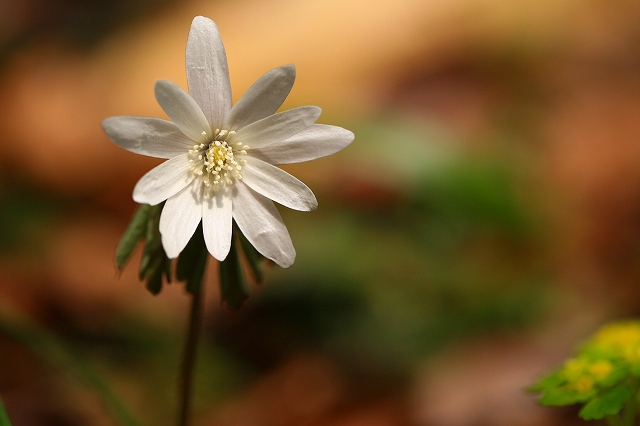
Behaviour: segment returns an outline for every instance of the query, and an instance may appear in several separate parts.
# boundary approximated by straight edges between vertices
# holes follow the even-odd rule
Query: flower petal
[[[172,122],[156,118],[125,116],[115,116],[103,120],[102,127],[109,138],[118,145],[132,152],[158,158],[170,158],[184,153],[193,147],[194,142],[184,135]]]
[[[341,150],[351,143],[354,138],[354,134],[350,131],[340,127],[322,124],[313,124],[312,126],[286,139],[255,150],[250,151],[251,155],[272,164],[287,164],[307,161],[330,155]]]
[[[252,85],[232,108],[225,120],[224,129],[231,130],[237,130],[245,126],[275,113],[285,100],[292,88],[295,78],[295,69],[294,65],[286,65],[272,70],[265,74]]]
[[[233,216],[238,226],[248,240],[261,254],[270,259],[283,268],[291,266],[294,262],[296,254],[290,236],[284,223],[274,204],[268,199],[254,192],[240,180],[234,186],[235,196],[233,203]]]
[[[221,128],[225,117],[231,108],[232,98],[226,53],[216,24],[207,17],[197,16],[193,20],[188,38],[186,50],[186,70],[189,92],[193,98],[201,108],[212,128]]]
[[[159,226],[159,230],[161,234],[163,247],[166,253],[169,258],[174,258],[178,256],[186,246],[200,222],[202,215],[202,186],[200,180],[195,180],[192,184],[184,188],[179,192],[167,200],[164,206],[160,217]]]
[[[229,193],[222,191],[218,191],[215,196],[203,201],[202,210],[204,239],[209,253],[219,261],[223,261],[229,253],[232,235],[232,199]]]
[[[204,143],[211,139],[212,135],[210,126],[204,114],[194,99],[175,83],[165,80],[157,80],[155,86],[155,95],[158,102],[164,111],[178,128],[188,137],[194,141],[200,143]]]
[[[317,201],[312,191],[302,182],[293,176],[277,167],[258,159],[246,156],[247,163],[244,166],[242,172],[242,179],[245,184],[258,193],[289,208],[302,211],[310,211],[317,208]]]
[[[168,160],[157,166],[148,172],[139,180],[134,188],[133,195],[134,201],[144,204],[156,205],[174,195],[191,183],[195,178],[193,174],[189,171],[189,154],[182,154]]]
[[[314,106],[303,106],[278,113],[267,117],[246,126],[238,130],[234,136],[233,141],[237,141],[247,145],[252,149],[260,148],[287,138],[307,128],[313,124],[321,114],[321,108]]]

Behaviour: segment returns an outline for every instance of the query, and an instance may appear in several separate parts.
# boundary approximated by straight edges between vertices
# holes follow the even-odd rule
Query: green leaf
[[[607,388],[615,385],[622,381],[631,376],[631,367],[626,364],[613,364],[613,368],[611,372],[608,376],[597,381],[598,386]]]
[[[633,376],[637,378],[640,378],[640,364],[636,363],[634,363],[630,368],[630,374]]]
[[[239,238],[241,244],[242,250],[251,270],[254,277],[257,282],[260,283],[263,281],[264,274],[263,269],[263,262],[265,258],[255,248],[246,238],[241,231],[237,230],[237,234]]]
[[[164,252],[164,248],[163,250],[164,258],[164,266],[163,271],[165,275],[166,280],[170,283],[171,281],[172,261],[172,260],[168,258]]]
[[[147,281],[146,288],[154,295],[159,294],[162,288],[163,280],[163,275],[165,276],[167,281],[170,282],[171,260],[166,257],[166,255],[162,249],[155,251],[151,258],[151,263],[147,265],[142,278]]]
[[[161,236],[159,230],[159,220],[163,205],[150,207],[146,224],[145,237],[145,248],[141,259],[139,271],[139,278],[147,282],[147,288],[152,294],[156,295],[162,290],[162,276],[165,274],[167,281],[170,282],[170,272],[171,262],[168,258],[162,246]]]
[[[608,415],[614,415],[620,412],[624,406],[624,404],[634,396],[635,392],[634,388],[625,384],[603,391],[598,395],[597,395],[583,406],[578,415],[585,420],[600,419]]]
[[[554,389],[548,389],[539,400],[539,403],[543,405],[554,406],[561,406],[570,405],[586,401],[595,395],[595,391],[593,390],[589,392],[579,392],[563,388],[556,388]]]
[[[157,269],[153,269],[151,275],[147,277],[146,288],[154,295],[159,294],[162,288],[162,275],[163,271],[159,268]]]
[[[2,401],[2,399],[0,399],[0,426],[11,426],[11,423]]]
[[[176,278],[181,281],[187,281],[192,274],[193,270],[197,265],[202,252],[207,252],[202,231],[202,224],[199,224],[196,230],[184,249],[179,255],[176,268]]]
[[[161,241],[161,236],[159,232],[159,221],[162,205],[150,207],[145,232],[145,248],[141,259],[139,271],[139,278],[143,280],[152,275],[154,275],[148,270],[154,266],[154,260],[157,256],[158,251],[162,248]]]
[[[562,370],[559,370],[544,377],[534,384],[527,388],[527,391],[533,393],[541,393],[546,392],[550,390],[558,388],[567,381],[562,373]]]
[[[202,224],[200,224],[189,241],[186,247],[179,255],[176,268],[176,278],[181,281],[186,281],[185,289],[190,293],[195,295],[200,290],[208,256],[208,252],[204,240],[202,229]]]
[[[122,270],[126,263],[128,261],[136,246],[145,233],[150,205],[143,204],[137,208],[118,245],[116,249],[116,264],[118,269]]]
[[[193,295],[197,294],[200,291],[208,257],[208,250],[202,250],[195,259],[196,261],[191,273],[187,279],[185,289]]]
[[[220,286],[221,298],[226,304],[229,309],[239,309],[243,303],[248,297],[248,291],[244,277],[236,243],[234,238],[232,238],[230,251],[226,259],[220,263]]]

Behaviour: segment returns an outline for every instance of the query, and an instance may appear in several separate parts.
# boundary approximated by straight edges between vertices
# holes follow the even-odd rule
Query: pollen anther
[[[249,147],[240,142],[232,142],[233,136],[237,133],[234,131],[215,129],[214,136],[208,144],[202,143],[194,145],[193,148],[188,151],[190,155],[189,164],[190,169],[196,176],[202,176],[202,180],[205,186],[212,191],[216,191],[232,185],[235,179],[242,179],[241,173],[242,167],[246,162],[246,160],[236,159],[234,154],[246,154]]]

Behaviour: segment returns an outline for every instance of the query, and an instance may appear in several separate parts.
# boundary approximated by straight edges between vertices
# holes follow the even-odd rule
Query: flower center
[[[189,153],[191,157],[189,161],[191,171],[202,178],[205,187],[215,192],[232,185],[235,179],[242,179],[241,171],[244,164],[246,164],[246,160],[236,158],[237,153],[243,155],[249,147],[239,142],[232,142],[234,131],[221,130],[216,129],[213,140],[207,144],[203,143],[194,145]]]

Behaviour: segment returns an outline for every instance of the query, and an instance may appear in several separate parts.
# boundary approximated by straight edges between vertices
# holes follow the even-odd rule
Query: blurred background
[[[357,134],[353,145],[330,158],[284,167],[314,189],[321,207],[310,214],[281,209],[299,255],[291,269],[269,268],[265,283],[250,286],[251,297],[238,312],[220,305],[213,261],[207,286],[207,311],[197,370],[194,425],[320,426],[382,426],[577,425],[576,410],[539,407],[525,388],[572,353],[571,349],[606,321],[640,314],[640,3],[636,0],[540,0],[532,3],[501,0],[260,0],[0,0],[0,392],[14,425],[116,425],[105,401],[102,377],[145,424],[171,424],[177,407],[176,384],[189,301],[180,283],[169,284],[155,297],[136,279],[140,249],[122,274],[116,272],[113,252],[136,206],[131,197],[133,185],[159,161],[132,154],[111,143],[101,131],[100,120],[113,115],[165,116],[152,96],[155,79],[170,79],[186,88],[183,49],[193,16],[206,15],[218,23],[227,51],[235,101],[263,72],[293,62],[299,77],[283,108],[312,104],[324,108],[319,122],[344,126]]]

